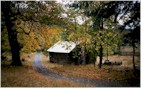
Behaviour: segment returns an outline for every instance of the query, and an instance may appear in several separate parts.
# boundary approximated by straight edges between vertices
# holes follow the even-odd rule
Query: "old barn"
[[[72,63],[72,51],[75,49],[76,45],[74,42],[70,41],[60,41],[58,42],[51,47],[47,50],[49,52],[49,56],[50,62],[62,64],[68,64]]]

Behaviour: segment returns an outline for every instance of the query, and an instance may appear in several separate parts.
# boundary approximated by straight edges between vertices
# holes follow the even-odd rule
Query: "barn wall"
[[[71,62],[71,60],[68,53],[57,53],[49,52],[49,54],[50,62],[62,64],[70,64]]]

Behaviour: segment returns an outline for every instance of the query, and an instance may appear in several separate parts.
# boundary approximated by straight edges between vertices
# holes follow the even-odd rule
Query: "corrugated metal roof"
[[[76,46],[76,44],[74,42],[70,41],[60,41],[58,42],[51,47],[46,51],[50,52],[63,53],[70,53]]]

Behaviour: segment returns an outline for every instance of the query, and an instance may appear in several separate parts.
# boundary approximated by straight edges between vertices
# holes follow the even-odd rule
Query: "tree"
[[[20,60],[20,51],[22,47],[23,49],[23,45],[20,44],[17,37],[20,35],[17,35],[22,33],[28,35],[30,35],[31,34],[33,27],[34,24],[33,23],[37,22],[48,25],[59,25],[60,23],[61,18],[59,16],[60,11],[57,10],[60,8],[56,7],[56,2],[42,2],[44,1],[38,2],[29,2],[11,1],[7,1],[9,2],[2,1],[2,9],[1,7],[2,13],[2,21],[6,27],[8,34],[9,42],[11,50],[12,56],[12,61],[11,65],[18,66],[22,65],[21,61]],[[30,26],[26,29],[25,30],[26,26],[24,25],[25,26],[21,26],[26,23]],[[31,41],[34,41],[35,45],[38,45],[35,39],[35,38]],[[36,32],[38,32],[37,29],[34,29],[33,31]],[[48,3],[48,7],[47,9],[47,5]],[[59,21],[55,21],[55,19],[57,20]],[[20,31],[21,33],[18,32]],[[24,44],[23,42],[22,44]],[[55,13],[57,14],[54,14]]]
[[[136,45],[140,43],[140,3],[141,2],[137,1],[122,2],[122,1],[120,2],[111,2],[107,4],[109,4],[109,8],[113,8],[115,10],[114,13],[110,13],[110,16],[115,15],[115,17],[114,22],[116,23],[121,20],[122,21],[124,22],[122,23],[121,24],[121,25],[119,29],[121,29],[121,34],[123,31],[127,31],[129,33],[123,34],[123,38],[124,44],[130,44],[133,48],[133,68],[135,71],[135,51]],[[120,20],[117,20],[118,19]]]
[[[90,1],[92,2],[76,2],[78,3],[74,2],[76,3],[72,5],[76,7],[74,8],[78,8],[83,9],[84,14],[90,17],[92,17],[93,24],[92,26],[96,34],[91,34],[93,35],[97,35],[94,40],[94,43],[95,47],[99,48],[98,56],[99,54],[100,60],[99,67],[101,68],[103,56],[103,50],[104,46],[103,48],[104,36],[107,35],[102,33],[104,33],[103,28],[104,30],[104,25],[105,17],[104,19],[105,7],[104,9],[105,5],[105,2],[94,2]],[[96,42],[97,43],[98,46],[98,44],[99,42],[99,46],[100,47],[96,46]],[[95,39],[98,38],[97,40]]]
[[[130,2],[132,3],[129,7],[128,11],[125,13],[127,13],[126,16],[127,14],[126,19],[125,16],[126,15],[122,16],[122,18],[125,18],[125,20],[123,28],[124,27],[128,27],[129,29],[129,33],[125,35],[127,41],[133,48],[133,69],[135,70],[136,69],[135,66],[135,49],[137,46],[137,44],[140,44],[140,2],[136,1],[137,2]]]
[[[12,27],[14,27],[13,20],[14,22],[16,18],[14,16],[13,18],[12,8],[13,10],[12,6],[13,8],[13,3],[11,2],[3,2],[1,3],[2,5],[2,10],[5,22],[5,24],[7,28],[9,41],[11,49],[12,56],[12,60],[13,60],[11,64],[11,65],[15,65],[18,66],[22,65],[21,60],[20,62],[20,57],[19,54],[20,56],[19,50],[21,49],[17,39],[17,33],[15,31],[16,29]]]
[[[72,5],[74,8],[81,9],[84,14],[90,17],[92,17],[93,24],[92,27],[94,30],[94,31],[98,32],[97,30],[99,30],[98,39],[97,41],[100,39],[100,45],[99,50],[100,50],[99,54],[100,58],[100,67],[101,69],[101,65],[103,54],[103,49],[104,47],[102,45],[104,41],[104,37],[103,32],[106,32],[103,30],[108,20],[106,19],[110,19],[111,21],[110,23],[116,25],[111,25],[111,26],[116,29],[112,29],[119,33],[120,35],[122,32],[123,31],[118,29],[124,29],[128,27],[133,29],[138,26],[139,26],[139,21],[140,3],[137,1],[133,1],[125,2],[120,1],[114,2],[115,1],[105,2],[96,2],[92,1],[86,2],[77,2],[77,1]],[[119,23],[120,19],[125,24],[121,25]],[[135,48],[134,43],[137,43],[134,41],[130,41],[134,44],[131,44],[134,46],[133,49]],[[120,42],[118,42],[120,48],[121,43],[120,39],[120,37],[119,40]],[[110,43],[108,39],[107,43],[108,45],[108,41]],[[98,42],[93,42],[96,44]],[[129,38],[133,38],[132,36]],[[132,32],[133,34],[133,31],[129,31]],[[107,34],[108,33],[104,34],[107,35]],[[112,44],[114,44],[113,41]],[[133,59],[134,61],[134,56]],[[133,53],[135,53],[134,51]]]

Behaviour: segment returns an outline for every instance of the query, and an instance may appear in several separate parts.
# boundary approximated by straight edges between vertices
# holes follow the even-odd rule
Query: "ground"
[[[81,87],[85,85],[81,85],[81,84],[68,81],[64,80],[57,80],[52,78],[46,77],[35,71],[32,66],[34,57],[35,57],[35,53],[30,53],[32,54],[25,54],[24,57],[26,59],[23,63],[22,61],[23,65],[24,66],[18,67],[13,67],[9,65],[11,61],[10,60],[8,61],[2,61],[1,70],[1,87],[63,87],[61,86],[68,87],[78,87],[76,86]]]
[[[47,56],[43,55],[42,56],[42,61],[44,64],[45,65],[51,68],[54,72],[59,73],[64,75],[68,75],[78,77],[84,77],[92,79],[100,79],[104,80],[102,79],[118,80],[124,80],[129,79],[133,77],[135,77],[135,75],[133,75],[132,66],[132,56],[123,56],[117,55],[109,56],[110,61],[122,61],[122,65],[118,66],[105,66],[103,65],[101,69],[99,67],[98,69],[97,62],[95,66],[93,65],[95,64],[81,65],[62,65],[54,63],[50,63]],[[137,56],[136,58],[136,62],[137,66],[139,66],[140,69],[140,60]],[[140,75],[138,74],[140,73],[136,74],[136,75]],[[99,59],[98,57],[97,59]],[[104,58],[105,60],[105,57]]]
[[[51,63],[49,62],[48,57],[42,54],[41,56],[43,64],[50,68],[54,73],[63,74],[61,75],[68,76],[73,76],[77,78],[82,77],[92,79],[107,80],[105,79],[114,80],[120,80],[127,81],[133,84],[134,84],[132,81],[134,80],[135,84],[140,83],[139,80],[140,80],[140,76],[139,72],[134,72],[138,74],[132,74],[134,73],[131,69],[132,67],[130,66],[126,67],[127,61],[129,65],[130,64],[132,63],[127,59],[132,57],[120,56],[117,55],[108,57],[113,60],[114,60],[118,58],[122,60],[124,60],[125,66],[124,65],[124,64],[120,66],[103,66],[102,69],[99,69],[96,65],[95,68],[93,64],[85,65],[62,65]],[[1,76],[1,86],[4,87],[63,87],[61,86],[68,87],[83,87],[87,86],[90,87],[90,86],[78,83],[71,81],[61,79],[57,80],[52,78],[46,77],[39,73],[34,70],[32,64],[33,64],[33,60],[35,56],[35,53],[30,53],[32,54],[25,54],[23,58],[25,58],[25,61],[23,61],[23,66],[19,67],[13,67],[8,65],[8,62],[11,62],[9,61],[2,61]],[[139,63],[138,59],[140,58],[137,58],[137,63]],[[136,81],[138,82],[135,82]]]

